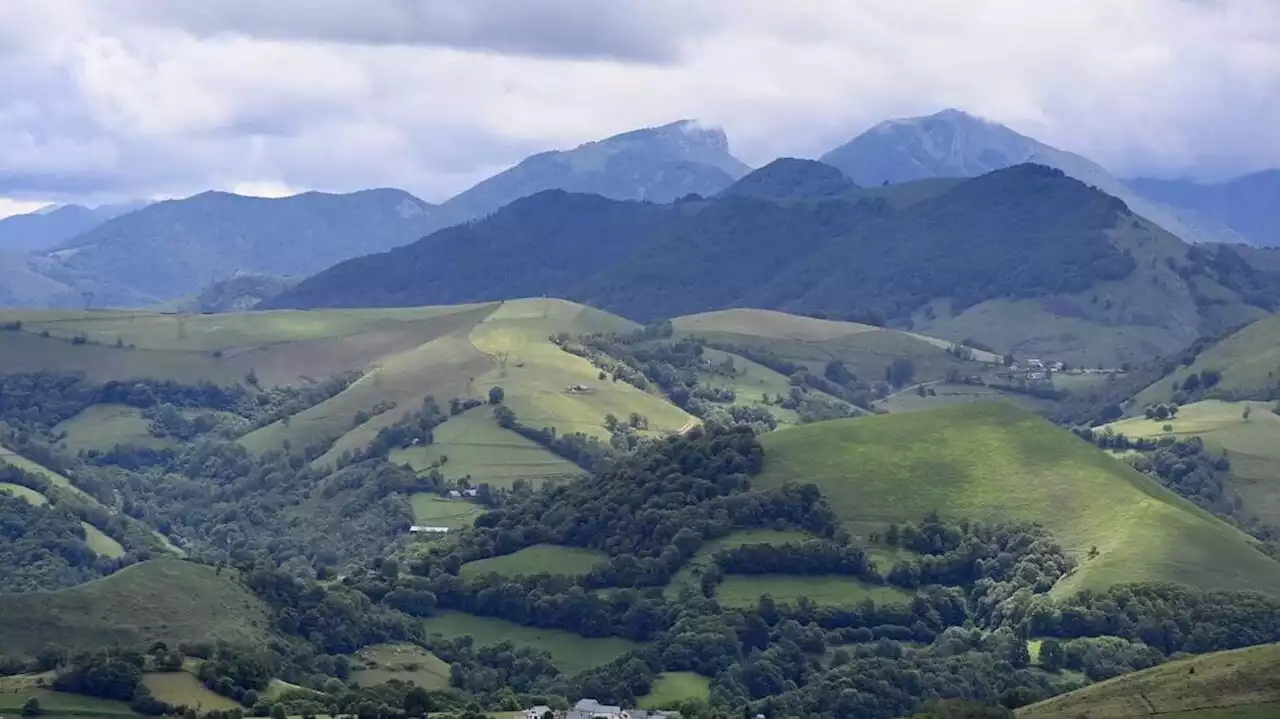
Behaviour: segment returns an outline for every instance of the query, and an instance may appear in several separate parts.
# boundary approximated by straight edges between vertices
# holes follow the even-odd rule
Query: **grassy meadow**
[[[691,560],[672,577],[664,591],[664,595],[670,600],[677,598],[685,588],[690,588],[696,593],[700,591],[700,576],[709,564],[713,555],[718,551],[748,544],[781,544],[804,541],[814,537],[804,532],[788,530],[752,529],[736,531],[723,538],[704,543]]]
[[[66,432],[65,449],[74,454],[84,450],[108,450],[118,444],[129,444],[156,449],[174,446],[174,441],[152,436],[149,431],[150,421],[142,416],[141,410],[125,405],[99,404],[90,406],[75,416],[60,423],[53,428],[55,433]]]
[[[73,652],[118,645],[133,646],[162,641],[172,644],[219,640],[255,646],[264,642],[273,630],[267,608],[229,572],[218,574],[214,568],[174,559],[158,559],[133,565],[102,579],[59,591],[0,595],[0,644],[9,655],[31,656],[49,644],[58,644]]]
[[[509,576],[536,574],[544,572],[554,574],[577,575],[586,574],[594,565],[608,562],[609,556],[600,551],[573,547],[540,544],[525,548],[511,554],[497,556],[469,562],[462,566],[460,575],[464,580],[491,573]]]
[[[416,524],[428,526],[442,526],[451,529],[460,529],[471,526],[477,516],[486,510],[480,505],[461,499],[446,499],[430,493],[419,493],[411,496],[410,501]]]
[[[879,604],[901,603],[910,600],[914,594],[892,586],[875,585],[846,576],[765,574],[761,575],[726,575],[716,591],[716,598],[724,606],[736,608],[748,608],[756,606],[761,596],[767,595],[780,603],[794,604],[800,597],[806,597],[818,605],[839,606],[855,605],[868,598]]]
[[[1273,670],[1280,660],[1280,645],[1272,644],[1202,655],[1176,661],[1102,682],[1020,709],[1017,713],[1018,719],[1129,719],[1154,716],[1179,719],[1258,719],[1280,716],[1276,711],[1280,706],[1280,675]]]
[[[1140,409],[1148,405],[1169,401],[1173,393],[1173,384],[1183,382],[1191,374],[1213,369],[1221,374],[1221,381],[1214,390],[1243,394],[1274,387],[1280,383],[1280,315],[1271,315],[1254,322],[1203,351],[1189,367],[1180,367],[1139,393],[1134,406]]]
[[[1054,591],[1062,594],[1124,582],[1175,581],[1206,588],[1251,589],[1275,593],[1280,585],[1280,564],[1262,554],[1250,537],[1201,510],[1125,464],[1042,419],[1008,404],[955,405],[925,412],[830,421],[764,435],[765,469],[755,484],[766,488],[792,481],[816,483],[855,535],[866,536],[892,522],[917,521],[934,510],[946,517],[998,522],[1031,521],[1042,523],[1081,563]],[[1096,557],[1086,556],[1096,546]]]
[[[197,677],[184,671],[176,672],[155,672],[144,674],[142,682],[151,692],[155,698],[175,706],[185,706],[199,709],[199,711],[245,709],[238,702],[209,690]]]
[[[450,665],[423,648],[410,644],[380,644],[363,648],[355,654],[355,668],[351,674],[352,681],[361,686],[372,686],[396,680],[413,683],[429,690],[443,690],[449,687]]]
[[[494,420],[492,406],[484,405],[450,418],[433,431],[433,443],[426,445],[394,450],[390,456],[392,462],[408,464],[416,470],[423,471],[444,460],[439,469],[449,480],[468,476],[473,485],[487,483],[496,488],[510,488],[518,478],[526,480],[536,487],[544,481],[580,476],[583,472],[580,468],[514,431],[502,428]]]
[[[476,647],[510,640],[513,644],[549,651],[554,664],[563,672],[570,675],[605,664],[642,645],[619,637],[587,638],[567,631],[524,626],[503,620],[452,611],[444,611],[421,622],[427,634],[439,634],[450,639],[463,636],[472,636]]]
[[[672,708],[682,702],[690,700],[708,701],[710,694],[710,681],[707,677],[691,672],[662,672],[655,680],[649,693],[636,698],[640,709],[655,709]]]
[[[43,505],[48,503],[48,499],[42,493],[24,486],[12,483],[0,482],[0,492],[7,493],[15,497],[36,505]]]

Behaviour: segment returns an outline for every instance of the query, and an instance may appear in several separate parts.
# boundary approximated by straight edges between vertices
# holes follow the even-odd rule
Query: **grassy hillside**
[[[570,675],[607,663],[627,652],[640,647],[640,644],[618,637],[587,638],[566,631],[523,626],[499,619],[484,617],[453,611],[444,611],[422,621],[427,634],[439,634],[450,639],[462,636],[471,636],[476,647],[507,641],[519,646],[528,646],[549,652],[553,663],[563,672]]]
[[[1227,455],[1230,462],[1229,484],[1244,500],[1248,512],[1270,522],[1280,521],[1280,430],[1280,416],[1272,413],[1272,402],[1226,402],[1218,400],[1204,400],[1180,407],[1176,418],[1164,420],[1149,420],[1144,417],[1126,419],[1108,425],[1113,431],[1133,438],[1154,437],[1201,437],[1209,450]]]
[[[513,576],[542,573],[572,575],[586,574],[594,566],[608,561],[608,554],[594,550],[571,547],[541,544],[528,547],[513,553],[469,562],[463,565],[460,574],[465,580],[493,572],[507,576]]]
[[[1263,719],[1280,715],[1280,675],[1274,671],[1280,659],[1280,645],[1272,644],[1231,651],[1213,653],[1173,662],[1103,682],[1023,708],[1016,713],[1020,719],[1135,719],[1139,717],[1158,716],[1173,719]]]
[[[273,628],[266,608],[229,573],[218,574],[213,568],[177,560],[152,560],[125,569],[101,580],[60,591],[0,596],[0,644],[11,654],[32,655],[51,642],[75,652],[115,645],[144,645],[158,640],[173,643],[224,640],[235,644],[256,645],[266,641]]]
[[[671,322],[678,336],[704,337],[710,344],[751,346],[768,350],[784,359],[806,365],[820,374],[827,361],[840,359],[861,379],[881,379],[888,365],[897,357],[910,359],[915,366],[916,380],[921,381],[941,379],[951,367],[971,372],[974,364],[957,359],[946,351],[952,343],[931,337],[857,323],[832,321],[768,310],[748,309],[732,309],[678,317]],[[987,352],[975,351],[975,360],[991,362],[1001,361],[999,357]]]
[[[1210,393],[1231,393],[1237,396],[1251,396],[1280,386],[1280,315],[1272,315],[1256,321],[1201,352],[1190,367],[1181,367],[1146,388],[1136,397],[1136,408],[1170,400],[1175,382],[1181,385],[1189,375],[1212,369],[1221,374],[1221,381]]]
[[[1043,523],[1080,562],[1078,569],[1054,590],[1061,594],[1125,582],[1168,580],[1209,588],[1250,589],[1280,593],[1280,564],[1260,553],[1252,539],[1192,505],[1121,462],[1030,413],[1007,404],[971,404],[901,415],[887,415],[829,422],[784,430],[762,437],[767,462],[758,484],[768,487],[790,481],[815,482],[855,533],[864,535],[890,522],[915,521],[934,509],[945,517],[1005,522],[1015,520]],[[1096,546],[1097,557],[1086,556]]]

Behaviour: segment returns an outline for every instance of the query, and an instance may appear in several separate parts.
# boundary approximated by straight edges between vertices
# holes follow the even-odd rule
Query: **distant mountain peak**
[[[747,174],[723,192],[723,196],[742,196],[762,198],[813,198],[834,196],[857,188],[856,184],[835,167],[818,161],[796,158],[780,158]]]

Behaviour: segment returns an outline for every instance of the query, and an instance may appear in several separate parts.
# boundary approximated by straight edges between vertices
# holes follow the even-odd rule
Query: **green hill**
[[[1099,683],[1020,709],[1017,713],[1019,719],[1132,719],[1158,716],[1173,719],[1265,719],[1280,715],[1280,675],[1274,670],[1280,659],[1280,645],[1271,644],[1230,651],[1213,653],[1173,662]]]
[[[0,644],[8,654],[31,656],[47,645],[55,644],[72,651],[85,651],[113,645],[136,646],[163,640],[168,643],[226,641],[234,644],[253,645],[264,643],[273,630],[267,608],[249,590],[239,585],[231,573],[217,573],[214,568],[176,560],[153,560],[126,568],[101,580],[59,591],[0,596]]]
[[[783,430],[762,437],[767,464],[757,483],[767,487],[794,481],[815,483],[854,532],[866,535],[891,522],[916,521],[934,509],[944,517],[997,521],[1035,521],[1045,526],[1080,562],[1078,569],[1054,590],[1059,594],[1129,582],[1169,580],[1204,588],[1251,589],[1280,594],[1280,564],[1264,555],[1246,535],[1215,518],[1121,462],[1030,413],[1007,404],[970,404],[914,413],[832,421]]]
[[[1139,410],[1147,405],[1170,401],[1174,393],[1173,384],[1183,385],[1189,376],[1209,370],[1221,374],[1217,386],[1205,390],[1206,396],[1242,399],[1266,399],[1280,387],[1280,315],[1271,315],[1250,324],[1200,352],[1190,366],[1179,367],[1139,393],[1136,398],[1135,408]]]

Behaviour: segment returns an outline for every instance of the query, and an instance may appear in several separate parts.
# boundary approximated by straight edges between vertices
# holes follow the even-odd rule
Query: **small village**
[[[548,706],[540,705],[524,710],[524,719],[680,719],[680,713],[672,711],[656,711],[637,709],[625,709],[620,706],[602,704],[591,698],[585,698],[580,700],[571,708],[566,711],[557,711]]]

